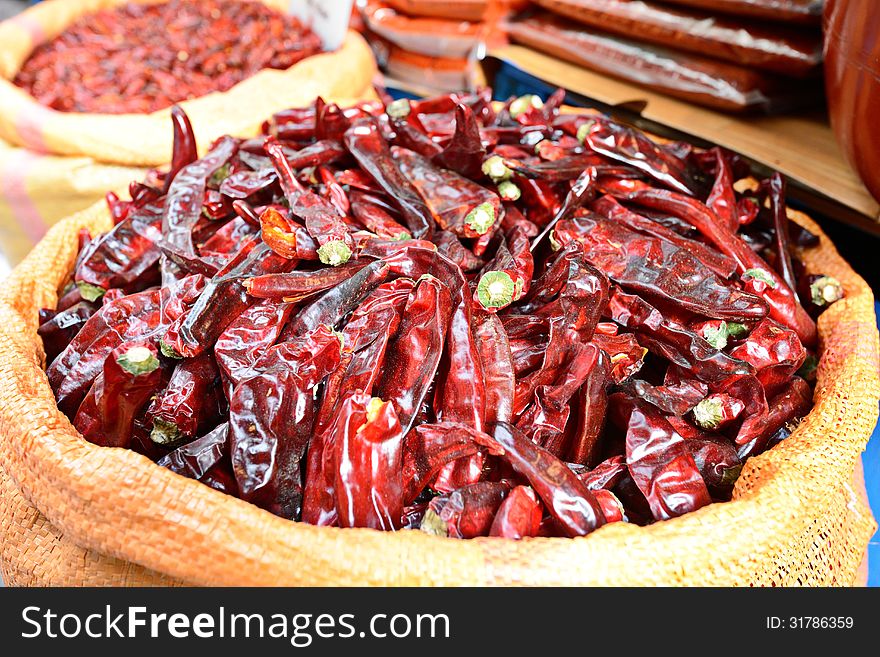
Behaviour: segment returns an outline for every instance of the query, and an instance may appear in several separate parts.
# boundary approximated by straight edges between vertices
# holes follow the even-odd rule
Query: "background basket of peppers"
[[[754,181],[746,164],[730,153],[662,142],[597,113],[561,113],[561,90],[545,101],[527,95],[497,107],[486,90],[414,101],[364,103],[346,110],[325,102],[274,114],[257,140],[222,137],[200,159],[186,114],[173,109],[174,147],[171,167],[132,184],[127,202],[115,197],[54,227],[0,290],[0,452],[4,578],[11,583],[469,585],[506,584],[735,585],[852,584],[875,522],[853,483],[858,460],[878,415],[878,339],[870,289],[844,262],[812,220],[786,207],[783,178]]]
[[[376,66],[369,48],[360,35],[350,31],[339,50],[324,53],[318,36],[286,12],[287,0],[166,0],[162,2],[119,0],[47,0],[0,24],[0,139],[43,153],[92,157],[99,162],[143,166],[165,163],[172,145],[166,127],[171,104],[180,103],[193,120],[199,143],[207,145],[223,134],[249,136],[259,132],[261,117],[286,108],[306,105],[319,95],[327,99],[358,99],[369,95]]]

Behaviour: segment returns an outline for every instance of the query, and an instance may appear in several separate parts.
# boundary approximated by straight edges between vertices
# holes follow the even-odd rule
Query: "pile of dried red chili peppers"
[[[177,102],[228,89],[265,68],[286,69],[302,59],[321,51],[321,39],[296,19],[269,8],[261,2],[244,2],[233,0],[171,0],[157,4],[133,3],[87,15],[74,23],[60,35],[35,49],[14,80],[42,104],[59,111],[115,113],[147,113],[168,107]]]
[[[518,97],[497,110],[484,92],[342,108],[322,102],[277,114],[265,124],[265,139],[220,138],[200,160],[187,117],[174,108],[175,145],[170,170],[131,185],[131,202],[107,197],[116,227],[92,240],[84,233],[73,279],[56,308],[41,317],[49,379],[60,408],[90,442],[136,450],[170,469],[287,518],[317,524],[390,530],[410,528],[456,537],[580,536],[614,520],[643,524],[676,516],[729,497],[743,460],[783,440],[811,406],[817,314],[843,294],[834,278],[807,276],[796,254],[818,238],[788,219],[781,176],[738,192],[733,183],[749,174],[745,162],[718,149],[702,152],[681,143],[657,143],[646,135],[598,114],[560,114],[561,92],[542,103],[537,97]]]

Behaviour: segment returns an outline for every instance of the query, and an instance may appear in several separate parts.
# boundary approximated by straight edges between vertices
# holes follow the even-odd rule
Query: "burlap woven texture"
[[[128,3],[133,0],[45,0],[0,25],[0,138],[35,151],[64,155],[89,156],[100,162],[139,166],[154,166],[167,162],[172,142],[168,109],[148,114],[90,114],[57,112],[41,105],[11,81],[35,46],[56,36],[80,16],[102,9]],[[369,47],[360,35],[350,31],[340,50],[307,58],[285,70],[266,69],[222,93],[218,92],[180,103],[192,121],[200,148],[204,152],[213,140],[225,134],[247,137],[257,134],[263,120],[279,110],[310,104],[317,95],[329,101],[364,96],[370,89],[377,68]],[[287,6],[287,0],[259,0],[283,12]],[[134,0],[149,3],[157,0]]]
[[[712,505],[684,517],[642,528],[622,523],[605,526],[586,538],[458,541],[407,531],[390,534],[368,530],[320,528],[289,522],[159,467],[132,451],[97,447],[83,440],[57,409],[43,371],[43,351],[36,335],[38,307],[52,305],[75,257],[77,228],[85,226],[97,233],[111,225],[103,206],[95,206],[56,225],[0,289],[0,434],[2,573],[8,584],[398,585],[852,585],[869,538],[876,525],[864,501],[851,484],[858,459],[876,422],[879,394],[877,333],[871,291],[840,257],[824,234],[820,247],[804,252],[809,271],[831,274],[842,282],[848,296],[820,317],[822,348],[815,408],[788,440],[746,464],[731,502]],[[819,233],[818,226],[803,214],[792,213],[793,219]]]

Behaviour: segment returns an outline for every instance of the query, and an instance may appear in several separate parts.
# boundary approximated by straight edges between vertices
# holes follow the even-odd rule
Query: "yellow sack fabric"
[[[11,81],[35,46],[55,37],[82,15],[118,5],[126,4],[132,0],[47,0],[0,24],[0,138],[38,152],[92,157],[97,161],[138,166],[154,166],[168,161],[172,140],[167,109],[148,114],[91,114],[58,112],[43,106]],[[370,93],[376,65],[369,47],[359,34],[350,31],[338,51],[308,57],[286,70],[265,69],[224,92],[217,92],[180,103],[191,119],[199,145],[203,152],[213,140],[225,134],[247,137],[257,134],[263,120],[277,111],[310,104],[317,95],[334,102],[341,97],[356,98]],[[267,5],[283,12],[287,6],[287,0],[261,0]]]
[[[57,224],[0,289],[0,471],[0,521],[2,572],[9,584],[393,585],[853,585],[869,538],[876,526],[869,509],[852,483],[859,459],[877,419],[880,390],[878,340],[871,289],[839,256],[830,241],[806,215],[791,212],[793,219],[821,236],[821,245],[802,254],[809,271],[836,276],[847,294],[820,317],[821,358],[813,410],[786,441],[745,464],[731,502],[711,505],[681,517],[644,528],[617,522],[579,539],[537,538],[520,541],[486,538],[461,541],[410,531],[387,533],[366,529],[321,528],[288,521],[159,467],[134,451],[96,446],[84,440],[57,409],[44,372],[44,354],[36,332],[38,308],[55,304],[58,288],[68,276],[77,251],[77,229],[106,230],[111,222],[100,204]]]
[[[146,169],[98,163],[87,157],[69,157],[42,155],[25,149],[12,147],[0,139],[0,258],[13,266],[23,259],[51,226],[61,219],[90,206],[105,196],[107,190],[126,190],[130,180],[141,180]]]

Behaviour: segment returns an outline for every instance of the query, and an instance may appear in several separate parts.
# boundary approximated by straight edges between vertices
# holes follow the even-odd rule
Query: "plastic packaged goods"
[[[479,21],[483,20],[492,4],[491,0],[451,0],[447,1],[425,0],[388,0],[387,4],[396,10],[412,16],[418,16],[448,19],[455,19],[469,21]]]
[[[402,82],[406,82],[439,91],[449,91],[474,88],[474,74],[471,60],[467,58],[446,58],[432,57],[407,51],[392,45],[388,47],[387,56],[383,68],[387,74]]]
[[[713,57],[740,64],[797,77],[804,77],[814,72],[822,61],[821,40],[819,33],[794,30],[774,25],[765,25],[724,17],[715,17],[710,14],[638,0],[535,0],[538,5],[593,27],[628,37],[636,35],[639,40]]]
[[[758,111],[782,111],[816,96],[804,82],[795,84],[771,75],[711,59],[638,42],[576,26],[566,19],[547,12],[536,12],[508,21],[505,28],[513,41],[587,68],[701,105],[732,112]]]
[[[880,108],[880,65],[878,61],[878,48],[877,33],[880,28],[880,14],[875,0],[830,0],[826,6],[825,17],[825,78],[831,122],[842,150],[875,199],[880,199],[880,152],[877,147],[880,136],[880,126],[874,118]],[[872,117],[866,121],[860,117]]]
[[[768,20],[772,20],[810,24],[819,24],[822,14],[823,0],[665,0],[671,4],[677,4],[707,11],[718,12],[739,16],[745,16]]]
[[[388,0],[387,4],[399,11],[411,16],[419,16],[470,21],[478,21],[489,20],[507,11],[522,9],[530,3],[526,0]]]
[[[369,30],[404,50],[429,57],[452,58],[465,58],[475,49],[480,40],[484,30],[481,24],[458,20],[449,20],[434,18],[410,17],[400,13],[383,2],[370,0],[362,8],[363,17]]]

